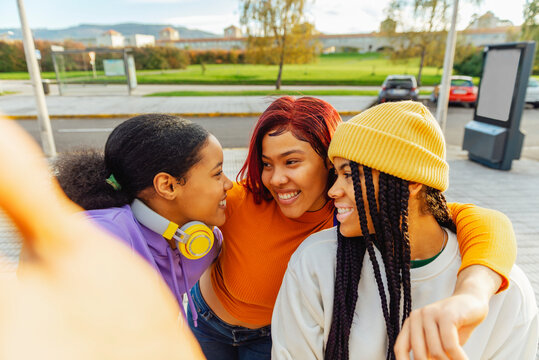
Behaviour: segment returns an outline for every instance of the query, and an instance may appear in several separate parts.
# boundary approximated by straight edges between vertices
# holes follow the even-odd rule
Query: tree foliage
[[[454,68],[455,72],[460,75],[464,75],[476,77],[480,77],[482,72],[483,58],[483,51],[479,50],[459,61],[455,61]]]
[[[283,67],[284,63],[304,63],[314,61],[319,48],[314,37],[314,26],[306,20],[304,13],[308,0],[241,0],[242,9],[241,24],[246,28],[248,37],[246,54],[248,61],[255,63],[272,64],[279,64],[279,69],[276,84],[276,89],[280,89]]]
[[[536,54],[533,69],[533,74],[539,74],[539,56],[537,56],[539,44],[539,0],[527,0],[524,9],[524,22],[521,28],[521,40],[531,40],[536,42]]]
[[[449,11],[453,1],[449,0],[392,0],[387,10],[388,18],[396,20],[402,31],[400,35],[394,38],[394,51],[391,55],[391,59],[398,59],[414,57],[419,57],[420,61],[417,78],[418,84],[421,84],[421,79],[423,67],[428,65],[432,66],[443,67],[443,60],[449,22]],[[456,56],[456,60],[460,61],[466,57],[470,56],[474,51],[473,47],[457,41]],[[480,3],[482,0],[468,0],[474,3]],[[412,11],[413,17],[405,15]]]

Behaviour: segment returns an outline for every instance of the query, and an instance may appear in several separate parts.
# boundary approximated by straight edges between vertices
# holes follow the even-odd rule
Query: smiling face
[[[175,199],[179,224],[184,224],[190,221],[201,221],[210,226],[219,226],[223,225],[226,219],[225,213],[226,207],[226,192],[232,188],[232,182],[227,178],[222,169],[223,163],[223,152],[221,146],[216,138],[210,134],[207,144],[201,149],[199,155],[202,159],[192,167],[188,172],[186,176],[186,182],[178,185],[179,194]]]
[[[326,191],[329,170],[324,159],[317,154],[308,142],[299,140],[289,130],[280,133],[272,131],[265,135],[262,141],[262,157],[263,167],[261,179],[264,185],[270,192],[285,216],[292,218],[297,218],[301,216],[307,211],[315,211],[321,209],[327,201]]]
[[[340,223],[340,231],[342,235],[349,237],[361,236],[363,235],[360,224],[355,198],[354,186],[352,176],[350,161],[336,156],[333,160],[337,177],[337,179],[328,192],[328,195],[335,200],[335,206],[338,212],[337,219]],[[374,233],[374,226],[370,215],[367,197],[363,167],[359,166],[362,193],[364,205],[367,216],[368,229],[370,233]],[[372,174],[376,199],[378,196],[378,186],[379,172],[376,170],[372,170]]]

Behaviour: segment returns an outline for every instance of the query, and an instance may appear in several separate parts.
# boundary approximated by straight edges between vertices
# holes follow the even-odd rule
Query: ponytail
[[[105,165],[104,154],[98,150],[92,149],[84,149],[69,153],[63,153],[59,155],[54,165],[54,170],[57,175],[57,179],[66,195],[74,202],[86,210],[99,209],[113,207],[120,207],[133,201],[133,199],[121,190],[115,190],[106,180],[111,174]]]

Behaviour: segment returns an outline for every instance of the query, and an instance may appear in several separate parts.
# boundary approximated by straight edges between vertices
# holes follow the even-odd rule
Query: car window
[[[387,87],[401,87],[412,88],[413,86],[411,79],[391,79],[387,81]]]
[[[532,78],[529,79],[528,87],[539,87],[539,81],[536,80]]]
[[[472,82],[468,80],[459,79],[455,79],[451,81],[451,86],[465,86],[469,87],[473,86],[473,84]]]

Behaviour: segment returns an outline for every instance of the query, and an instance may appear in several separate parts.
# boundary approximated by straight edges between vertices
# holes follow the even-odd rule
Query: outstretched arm
[[[396,342],[394,350],[397,359],[410,359],[409,353],[413,350],[415,360],[432,358],[443,359],[468,359],[461,346],[465,343],[473,331],[484,319],[488,313],[490,297],[497,291],[501,282],[500,276],[483,266],[473,265],[461,271],[458,277],[454,292],[452,296],[411,312],[410,316],[406,320]]]
[[[488,304],[492,295],[507,288],[509,274],[516,258],[516,240],[511,223],[507,217],[500,212],[467,204],[454,204],[449,204],[457,232],[457,236],[462,257],[462,263],[453,295],[450,297],[413,311],[404,324],[395,346],[396,359],[409,359],[409,352],[413,350],[415,359],[426,359],[428,355],[438,358],[467,359],[461,347],[488,313]]]

